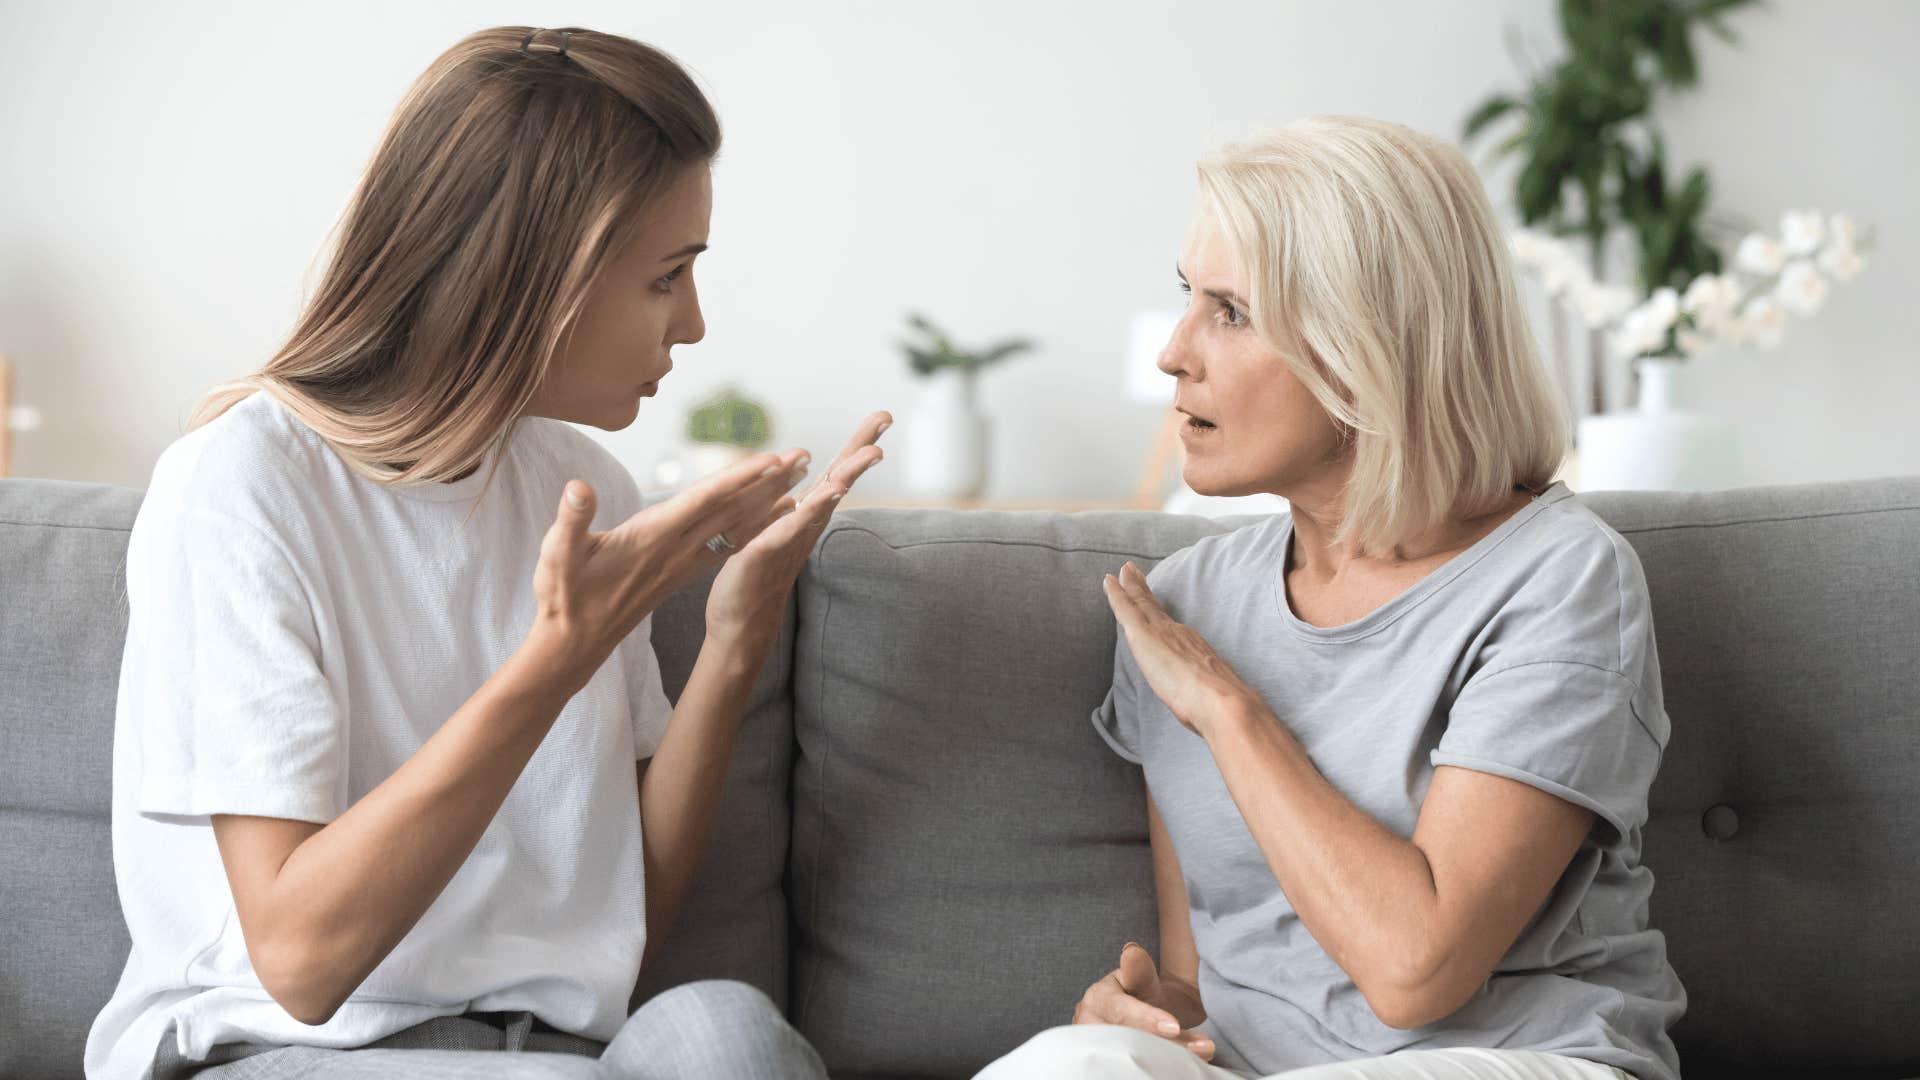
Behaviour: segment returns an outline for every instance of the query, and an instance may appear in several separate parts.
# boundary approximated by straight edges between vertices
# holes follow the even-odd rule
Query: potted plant
[[[729,386],[695,405],[688,415],[684,437],[690,445],[690,467],[692,478],[710,475],[751,454],[767,443],[770,437],[770,420],[764,407]]]
[[[924,381],[920,405],[906,431],[906,483],[913,493],[926,498],[970,500],[979,498],[986,486],[989,424],[977,405],[976,383],[978,373],[1034,348],[1030,339],[1010,338],[980,349],[963,349],[924,315],[910,312],[907,323],[916,336],[900,343],[913,373]]]

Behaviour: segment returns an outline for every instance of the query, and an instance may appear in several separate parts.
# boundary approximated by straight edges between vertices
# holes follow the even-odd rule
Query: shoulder
[[[142,507],[142,516],[212,516],[267,529],[286,521],[290,513],[305,502],[339,486],[347,468],[320,439],[266,392],[257,392],[212,421],[176,440],[158,457]]]
[[[1651,607],[1641,562],[1629,542],[1562,486],[1550,494],[1534,516],[1509,537],[1501,558],[1504,595],[1500,621],[1504,624],[1507,651],[1518,653],[1510,662],[1535,656],[1592,663],[1637,679],[1651,641]]]

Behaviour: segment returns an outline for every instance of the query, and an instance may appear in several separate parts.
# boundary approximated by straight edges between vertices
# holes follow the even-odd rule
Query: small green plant
[[[767,413],[761,405],[740,395],[729,386],[697,405],[688,415],[686,436],[693,444],[714,444],[734,446],[749,450],[757,449],[768,441],[770,429]]]
[[[924,377],[946,369],[956,369],[968,376],[1034,348],[1034,342],[1024,338],[1009,338],[981,350],[964,350],[955,345],[951,338],[922,314],[910,312],[907,323],[920,336],[918,341],[902,341],[900,345],[916,375]]]

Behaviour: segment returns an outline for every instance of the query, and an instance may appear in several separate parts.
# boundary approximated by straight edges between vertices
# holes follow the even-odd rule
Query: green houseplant
[[[990,425],[978,408],[975,382],[979,373],[1035,348],[1027,338],[1009,338],[975,350],[956,345],[952,337],[921,313],[910,313],[907,320],[913,336],[899,343],[913,373],[924,382],[920,406],[905,431],[905,480],[912,493],[930,499],[969,501],[978,499],[985,489]]]
[[[1671,174],[1664,141],[1651,114],[1662,92],[1695,87],[1701,74],[1693,38],[1701,28],[1732,41],[1723,17],[1755,0],[1561,0],[1557,14],[1568,52],[1560,61],[1531,73],[1524,91],[1491,95],[1469,113],[1462,130],[1468,142],[1505,130],[1494,146],[1494,156],[1517,158],[1512,201],[1524,225],[1552,236],[1577,240],[1585,246],[1590,277],[1604,279],[1610,241],[1623,232],[1633,243],[1636,293],[1647,298],[1663,287],[1683,289],[1695,279],[1721,270],[1722,253],[1710,237],[1705,220],[1712,186],[1704,169],[1695,166],[1678,179]],[[1595,364],[1588,405],[1597,410],[1604,404],[1601,365]],[[1671,335],[1653,355],[1680,355]],[[1556,308],[1555,343],[1565,334]]]

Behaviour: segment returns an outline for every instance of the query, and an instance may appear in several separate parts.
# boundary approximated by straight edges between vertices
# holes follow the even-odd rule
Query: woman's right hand
[[[1193,1029],[1206,1019],[1196,988],[1160,974],[1150,953],[1138,944],[1130,942],[1123,946],[1118,967],[1090,986],[1074,1010],[1073,1024],[1116,1024],[1137,1029],[1179,1043],[1207,1062],[1215,1055],[1214,1041]]]
[[[590,532],[597,496],[589,484],[576,479],[567,483],[554,522],[544,538],[534,576],[536,617],[527,639],[571,692],[577,692],[640,621],[701,572],[718,565],[723,557],[707,549],[706,540],[723,532],[734,545],[742,547],[794,506],[788,493],[805,474],[806,452],[792,449],[784,454],[756,454],[663,502],[643,510],[606,532]]]

